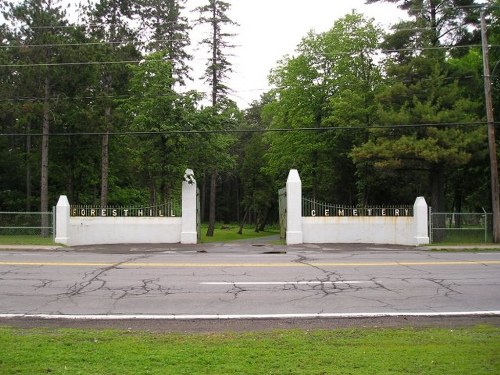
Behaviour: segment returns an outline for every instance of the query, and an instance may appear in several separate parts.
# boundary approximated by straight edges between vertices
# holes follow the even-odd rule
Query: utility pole
[[[484,77],[485,99],[486,110],[488,129],[488,137],[490,164],[491,184],[491,191],[493,218],[493,242],[497,243],[500,242],[500,193],[498,175],[498,170],[496,146],[495,133],[495,128],[493,112],[491,76],[490,77],[489,55],[486,22],[484,9],[481,9],[481,29],[482,45],[483,59]]]

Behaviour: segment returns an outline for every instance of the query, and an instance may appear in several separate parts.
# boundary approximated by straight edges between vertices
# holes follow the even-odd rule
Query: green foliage
[[[40,205],[42,137],[28,135],[41,132],[45,114],[49,113],[50,132],[60,134],[49,138],[49,204],[54,205],[60,194],[66,194],[72,203],[99,204],[104,171],[105,137],[89,133],[140,132],[144,134],[109,136],[108,203],[116,205],[155,203],[177,194],[185,168],[192,168],[201,188],[205,187],[203,207],[208,203],[208,182],[213,174],[217,192],[217,221],[242,221],[245,212],[255,225],[276,220],[276,190],[284,185],[290,168],[298,168],[305,193],[325,201],[352,204],[412,203],[418,194],[430,198],[434,209],[473,210],[489,207],[488,161],[484,127],[484,96],[482,60],[478,34],[478,1],[368,0],[368,4],[389,1],[406,10],[411,18],[395,25],[385,36],[372,20],[354,12],[334,22],[327,32],[305,34],[294,53],[284,57],[269,74],[273,88],[244,113],[228,98],[232,31],[236,24],[227,17],[231,4],[217,0],[209,0],[198,9],[200,25],[210,32],[202,44],[209,50],[205,79],[211,87],[212,107],[202,107],[203,94],[180,89],[190,76],[189,25],[184,13],[185,0],[100,0],[84,7],[84,20],[72,25],[56,0],[50,4],[36,0],[0,1],[4,17],[0,37],[7,48],[0,48],[0,65],[26,65],[21,67],[0,66],[0,133],[21,135],[0,137],[0,210],[33,210]],[[500,112],[499,48],[490,48],[495,114]],[[492,7],[487,13],[489,45],[500,44],[500,11]],[[235,130],[266,131],[262,134],[226,132]],[[50,80],[49,96],[44,89],[47,76]],[[138,64],[126,64],[122,61],[142,61]],[[89,64],[59,65],[67,62]]]
[[[174,81],[171,63],[165,60],[166,52],[158,52],[148,55],[142,63],[136,66],[131,66],[130,98],[123,101],[122,108],[131,120],[131,130],[137,132],[147,132],[136,139],[136,146],[131,151],[130,156],[131,162],[141,179],[147,182],[150,192],[150,203],[161,202],[169,199],[172,191],[179,189],[179,182],[187,166],[188,139],[177,132],[189,129],[187,112],[194,111],[194,102],[190,102],[189,93],[186,98],[173,90]]]
[[[270,127],[290,129],[333,127],[367,127],[372,121],[375,94],[381,82],[381,72],[374,62],[375,52],[381,33],[371,22],[355,12],[335,22],[331,30],[321,34],[309,33],[298,46],[296,57],[284,59],[271,75],[270,80],[277,88],[273,90],[274,100],[264,107],[263,115],[270,123]],[[323,199],[353,202],[354,178],[354,169],[348,155],[351,147],[363,139],[363,133],[356,131],[339,131],[332,132],[310,131],[293,131],[285,133],[271,133],[266,137],[270,145],[266,155],[267,165],[265,171],[275,178],[285,182],[289,168],[296,168],[300,171],[303,182],[303,189]]]

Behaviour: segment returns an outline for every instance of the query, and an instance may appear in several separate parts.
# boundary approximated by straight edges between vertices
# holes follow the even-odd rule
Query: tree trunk
[[[431,178],[432,190],[431,205],[434,212],[445,212],[445,200],[444,177],[444,171],[439,167],[431,170]]]
[[[42,130],[41,159],[41,186],[40,190],[41,208],[41,224],[42,228],[41,233],[43,237],[49,237],[49,217],[47,213],[48,211],[48,164],[50,117],[50,105],[49,101],[50,93],[50,80],[47,72],[45,79],[44,99]]]
[[[216,189],[217,175],[217,171],[213,170],[211,174],[210,183],[210,191],[209,214],[209,223],[207,233],[207,237],[213,237],[214,233],[215,223],[215,213]]]
[[[441,214],[445,213],[445,207],[446,209],[445,200],[444,176],[444,172],[442,168],[439,167],[431,171],[431,175],[432,193],[431,202],[432,212],[435,214]],[[446,223],[445,220],[445,215],[435,215],[433,219],[433,226],[437,228],[445,228]],[[440,242],[444,240],[445,236],[444,231],[436,231],[433,235],[433,240],[436,242]]]
[[[102,137],[101,154],[101,207],[107,207],[108,203],[109,163],[109,125],[111,114],[111,107],[107,106],[105,109],[105,118],[106,128],[105,133]]]
[[[26,139],[26,211],[29,212],[31,211],[32,187],[31,182],[31,135],[28,134],[31,132],[31,125],[28,121],[27,131],[28,135]]]
[[[204,172],[202,178],[201,188],[200,197],[200,215],[201,221],[207,220],[206,219],[206,185],[207,181],[206,176],[206,172]]]
[[[247,207],[245,211],[245,213],[242,221],[241,221],[239,229],[237,233],[240,235],[242,235],[243,229],[244,226],[249,212],[249,208]]]
[[[215,1],[213,5],[212,16],[213,21],[212,28],[213,26],[212,43],[212,105],[214,112],[217,105],[218,82],[218,78],[217,73],[218,73],[217,56],[218,44],[219,40],[218,27],[216,8]]]
[[[270,210],[271,209],[266,209],[265,213],[262,217],[261,215],[261,219],[257,228],[257,232],[261,232],[265,230],[265,227],[269,218]]]

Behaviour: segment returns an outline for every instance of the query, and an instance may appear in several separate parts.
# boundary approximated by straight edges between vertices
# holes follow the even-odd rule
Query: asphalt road
[[[261,243],[192,246],[172,245],[123,245],[88,247],[51,250],[0,250],[0,319],[86,318],[92,320],[112,319],[127,320],[193,320],[200,319],[233,320],[238,318],[255,319],[303,319],[356,317],[360,319],[377,319],[381,317],[418,319],[423,314],[442,320],[448,316],[475,317],[494,316],[497,322],[500,315],[500,253],[443,253],[405,247],[368,245],[272,246]]]

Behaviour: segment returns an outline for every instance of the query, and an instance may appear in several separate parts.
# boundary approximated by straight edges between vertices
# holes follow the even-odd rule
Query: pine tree
[[[223,28],[236,25],[227,15],[230,8],[230,4],[220,0],[209,0],[209,3],[196,9],[200,14],[198,21],[201,24],[207,24],[210,28],[210,36],[201,42],[208,47],[212,56],[208,60],[205,71],[204,78],[211,88],[211,100],[214,119],[223,112],[224,108],[228,106],[228,98],[229,88],[225,82],[232,70],[232,65],[229,60],[225,50],[234,46],[227,40],[235,35],[227,32]],[[209,228],[208,226],[207,236],[213,236],[215,224],[215,210],[217,177],[218,173],[215,164],[210,171]]]
[[[101,66],[100,90],[102,94],[103,111],[102,120],[104,134],[101,141],[101,206],[105,207],[108,203],[110,164],[110,155],[109,134],[113,126],[113,112],[116,105],[112,97],[125,88],[128,78],[127,66],[119,62],[138,59],[140,55],[135,48],[133,44],[134,33],[130,25],[131,20],[136,4],[134,0],[101,0],[94,6],[87,9],[90,31],[90,35],[106,44],[103,52],[104,58],[109,62],[117,61],[117,64],[109,64]]]
[[[187,17],[183,16],[182,13],[186,0],[140,0],[138,12],[142,22],[142,37],[148,50],[153,52],[166,51],[166,59],[172,63],[172,71],[173,83],[183,86],[186,84],[186,79],[190,79],[190,67],[188,63],[193,57],[187,52],[187,48],[190,44],[190,39],[189,34],[190,28]]]
[[[46,214],[49,210],[49,136],[53,114],[53,103],[52,98],[57,90],[62,75],[61,68],[56,66],[63,54],[57,45],[70,38],[68,24],[65,19],[59,0],[25,0],[19,3],[11,2],[3,2],[4,18],[13,25],[15,38],[20,43],[18,48],[14,49],[11,56],[18,65],[18,71],[11,73],[17,87],[29,96],[35,98],[33,104],[30,109],[32,116],[26,123],[29,134],[31,124],[35,126],[33,119],[35,118],[41,123],[40,168],[40,211]],[[49,216],[44,214],[42,218],[42,235],[49,236]],[[30,184],[31,174],[28,160],[27,167],[27,201],[30,201]],[[31,139],[28,135],[26,148],[28,153],[31,148]]]

